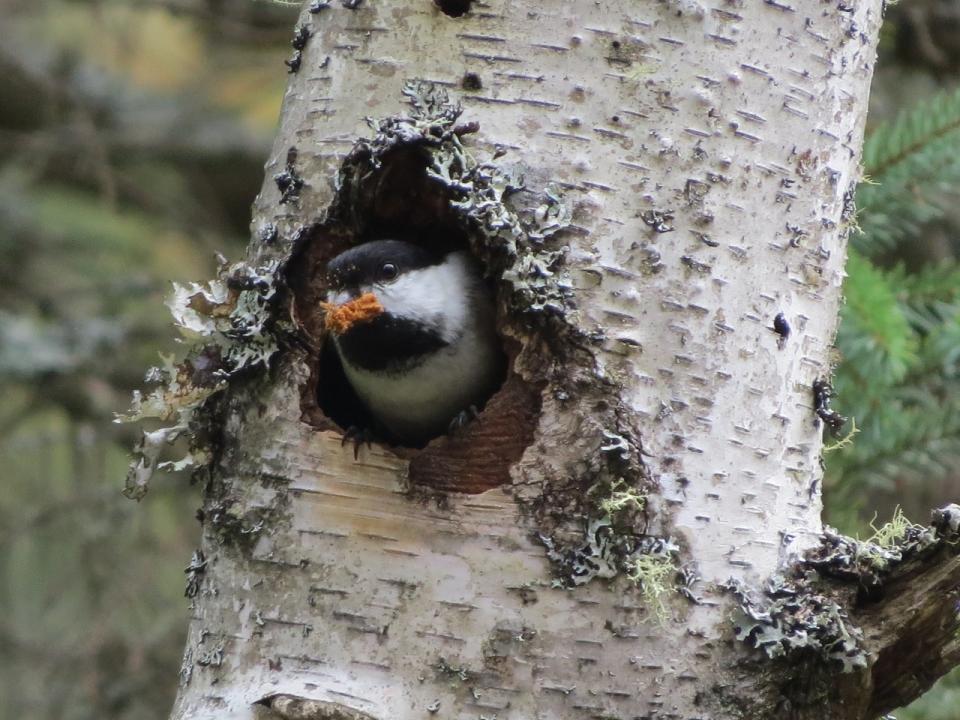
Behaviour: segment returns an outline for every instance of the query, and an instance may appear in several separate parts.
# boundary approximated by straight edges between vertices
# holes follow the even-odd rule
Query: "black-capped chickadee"
[[[476,261],[466,250],[437,252],[403,240],[376,240],[351,248],[328,262],[327,324],[349,383],[375,419],[403,444],[419,444],[446,432],[474,407],[481,405],[494,392],[504,376],[505,360],[495,331],[493,300]]]

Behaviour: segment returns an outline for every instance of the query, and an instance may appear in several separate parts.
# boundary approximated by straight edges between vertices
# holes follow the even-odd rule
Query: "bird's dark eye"
[[[398,275],[398,269],[396,265],[392,263],[384,263],[380,270],[380,279],[384,281],[393,281]]]

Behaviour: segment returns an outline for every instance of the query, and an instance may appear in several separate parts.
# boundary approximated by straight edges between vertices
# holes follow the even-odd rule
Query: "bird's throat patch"
[[[383,312],[364,322],[355,322],[350,327],[350,331],[337,337],[337,343],[346,362],[366,371],[379,372],[394,372],[409,369],[421,363],[429,355],[443,349],[448,344],[437,330],[425,327],[419,323]]]

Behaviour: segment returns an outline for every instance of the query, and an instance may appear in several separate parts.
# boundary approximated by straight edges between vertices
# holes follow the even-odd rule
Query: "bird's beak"
[[[356,299],[362,294],[358,287],[351,287],[328,292],[327,302],[332,305],[340,306]]]
[[[320,303],[326,314],[325,319],[325,328],[335,334],[340,335],[345,333],[356,324],[370,321],[382,314],[385,310],[374,294],[370,292],[342,301],[343,293],[335,295],[333,299],[341,302],[325,303]]]

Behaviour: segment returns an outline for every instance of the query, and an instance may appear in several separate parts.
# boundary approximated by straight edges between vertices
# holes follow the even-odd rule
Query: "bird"
[[[364,242],[341,253],[327,263],[326,325],[348,382],[375,421],[401,444],[418,446],[468,423],[504,380],[506,361],[495,327],[495,306],[492,290],[484,279],[479,262],[465,249],[437,249],[405,240],[381,239]]]

